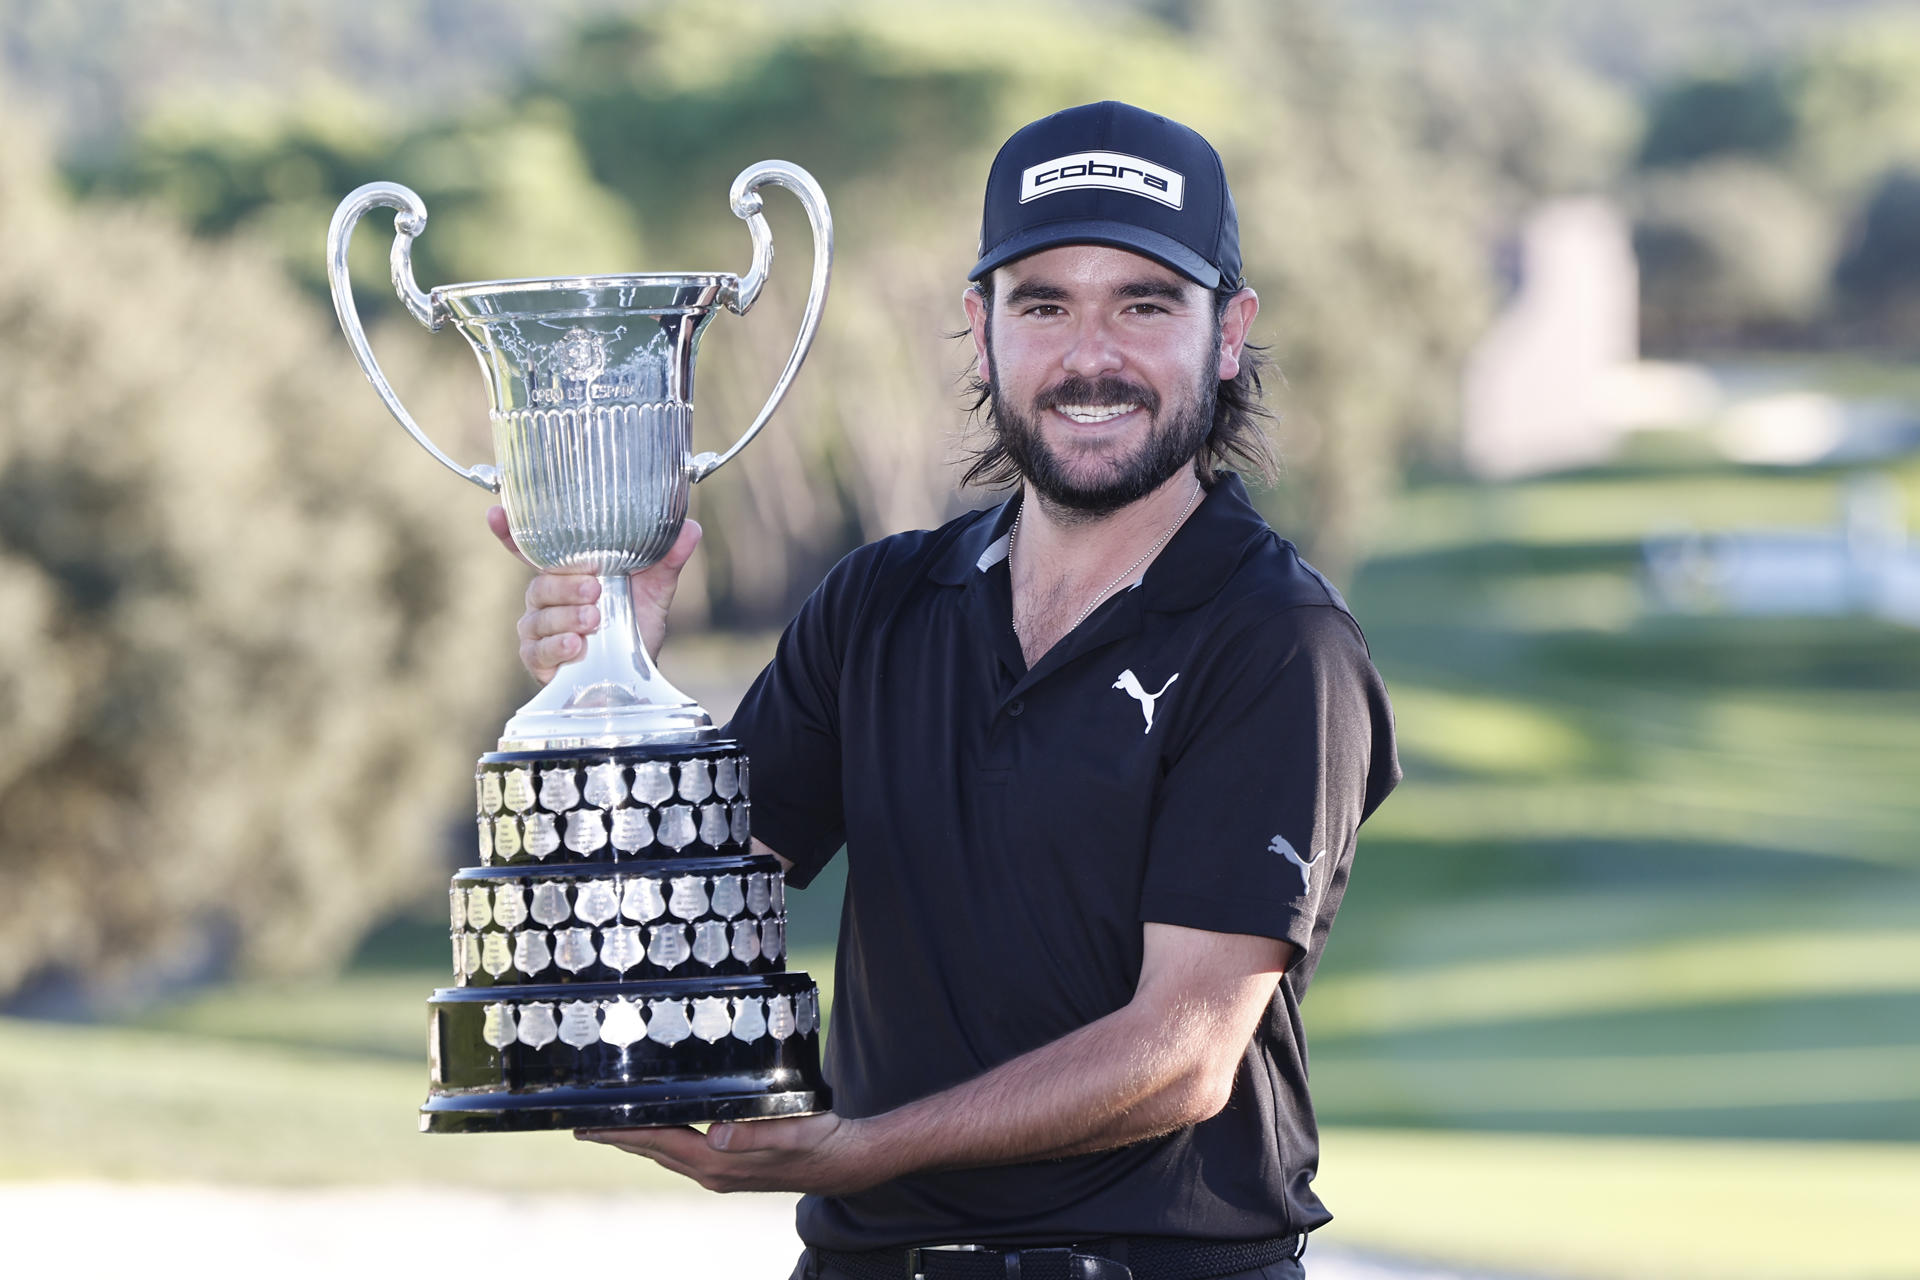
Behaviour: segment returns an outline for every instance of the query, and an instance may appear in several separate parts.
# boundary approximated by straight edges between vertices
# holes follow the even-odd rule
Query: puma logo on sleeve
[[[1312,858],[1303,858],[1283,836],[1275,835],[1268,846],[1268,851],[1282,856],[1299,870],[1301,878],[1301,892],[1304,896],[1309,890],[1311,868],[1324,854],[1324,849],[1316,852]]]
[[[1156,702],[1179,677],[1179,672],[1173,673],[1157,693],[1148,694],[1131,668],[1122,672],[1111,687],[1123,691],[1140,703],[1145,722],[1143,734],[1150,733],[1153,724]]]

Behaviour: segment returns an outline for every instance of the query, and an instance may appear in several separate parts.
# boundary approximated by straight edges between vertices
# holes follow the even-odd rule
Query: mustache
[[[1158,414],[1160,398],[1149,388],[1116,377],[1087,378],[1073,375],[1036,396],[1035,408],[1043,410],[1069,405],[1096,407],[1136,403],[1151,414]]]

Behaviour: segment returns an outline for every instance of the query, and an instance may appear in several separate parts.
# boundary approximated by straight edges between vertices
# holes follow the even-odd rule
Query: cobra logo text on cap
[[[1062,191],[1094,187],[1114,190],[1141,196],[1177,210],[1183,207],[1185,179],[1181,173],[1138,157],[1107,151],[1086,151],[1058,157],[1023,169],[1019,200],[1021,204]]]

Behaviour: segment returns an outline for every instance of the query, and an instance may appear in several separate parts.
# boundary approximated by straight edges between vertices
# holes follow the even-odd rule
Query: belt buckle
[[[989,1246],[974,1244],[938,1244],[912,1247],[908,1250],[908,1268],[911,1280],[927,1280],[923,1267],[922,1254],[931,1251],[956,1252],[989,1252]]]

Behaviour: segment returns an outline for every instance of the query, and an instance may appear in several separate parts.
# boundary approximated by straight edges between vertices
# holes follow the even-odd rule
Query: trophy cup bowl
[[[419,195],[395,183],[369,183],[346,196],[333,217],[326,255],[337,316],[361,368],[393,416],[435,460],[501,499],[517,547],[537,568],[595,573],[603,619],[585,649],[514,715],[476,773],[480,865],[455,875],[450,923],[456,983],[429,1000],[430,1090],[420,1123],[430,1133],[670,1124],[811,1113],[831,1106],[819,1065],[818,989],[806,974],[785,972],[784,882],[778,860],[751,847],[747,761],[738,744],[721,738],[708,712],[662,677],[637,632],[629,575],[658,561],[677,540],[692,487],[730,461],[764,426],[789,388],[817,331],[830,277],[833,226],[823,192],[802,168],[767,160],[740,173],[729,199],[752,237],[748,273],[632,274],[492,281],[419,289],[410,252],[428,217]],[[495,462],[465,468],[436,447],[403,406],[374,359],[352,296],[347,253],[356,222],[379,207],[395,209],[391,280],[409,314],[432,331],[451,323],[471,344],[488,387]],[[762,410],[725,453],[692,453],[693,370],[702,331],[720,309],[746,314],[771,271],[772,242],[758,189],[768,184],[792,190],[810,219],[815,248],[810,291],[796,343]]]

